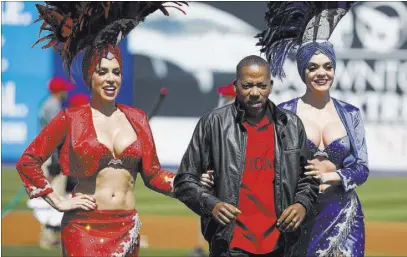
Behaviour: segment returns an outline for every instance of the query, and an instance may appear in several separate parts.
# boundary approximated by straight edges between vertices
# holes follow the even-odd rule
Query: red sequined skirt
[[[64,214],[61,227],[61,233],[63,256],[76,257],[92,256],[97,257],[101,256],[124,257],[138,257],[139,243],[140,239],[139,232],[141,225],[138,214],[136,210],[105,210],[83,211],[75,210]]]

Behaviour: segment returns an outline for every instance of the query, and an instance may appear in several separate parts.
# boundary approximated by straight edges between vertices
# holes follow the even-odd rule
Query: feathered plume
[[[281,79],[285,76],[283,65],[288,53],[296,47],[301,45],[307,42],[319,40],[328,40],[338,22],[349,10],[356,2],[333,2],[317,1],[313,2],[301,1],[299,2],[289,1],[283,2],[268,2],[268,10],[265,15],[266,29],[255,37],[259,38],[257,45],[262,46],[261,51],[265,53],[270,65],[270,69],[273,76]]]
[[[46,6],[37,4],[36,6],[39,13],[39,17],[35,22],[43,21],[40,31],[40,35],[43,30],[47,30],[51,32],[50,34],[41,38],[35,42],[33,46],[43,41],[50,40],[41,48],[48,48],[53,47],[55,51],[59,52],[62,58],[65,67],[70,75],[70,67],[75,56],[81,51],[91,47],[95,48],[104,47],[108,44],[115,46],[134,28],[150,14],[159,9],[165,16],[169,15],[167,8],[175,8],[183,12],[180,7],[188,3],[181,1],[160,2],[146,1],[126,2],[128,1],[85,1],[77,2],[51,1],[46,3]],[[171,2],[174,5],[164,5]]]

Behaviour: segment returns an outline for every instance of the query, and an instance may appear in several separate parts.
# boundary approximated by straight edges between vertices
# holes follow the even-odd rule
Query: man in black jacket
[[[273,87],[267,61],[257,56],[248,56],[241,60],[237,66],[237,77],[234,83],[237,95],[235,103],[216,109],[200,119],[196,127],[191,141],[183,158],[174,183],[176,197],[201,217],[201,226],[202,232],[209,245],[211,256],[283,256],[295,240],[297,229],[310,211],[318,193],[318,183],[304,175],[304,167],[309,156],[306,144],[306,134],[301,120],[293,113],[280,109],[267,99]],[[200,186],[200,175],[208,170],[214,170],[212,188],[208,189]]]

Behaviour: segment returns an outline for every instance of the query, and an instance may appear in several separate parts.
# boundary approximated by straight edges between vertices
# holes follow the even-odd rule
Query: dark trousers
[[[250,253],[238,248],[233,248],[229,250],[229,257],[283,257],[284,255],[284,247],[282,247],[270,253],[262,254],[256,254]]]

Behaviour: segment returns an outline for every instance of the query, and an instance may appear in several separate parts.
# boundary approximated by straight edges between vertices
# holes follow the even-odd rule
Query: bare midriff
[[[136,171],[131,169],[131,171],[121,168],[106,167],[91,177],[85,178],[78,178],[78,183],[74,189],[74,193],[79,193],[86,194],[95,198],[98,210],[128,210],[135,209],[135,204],[134,189],[136,178]]]

